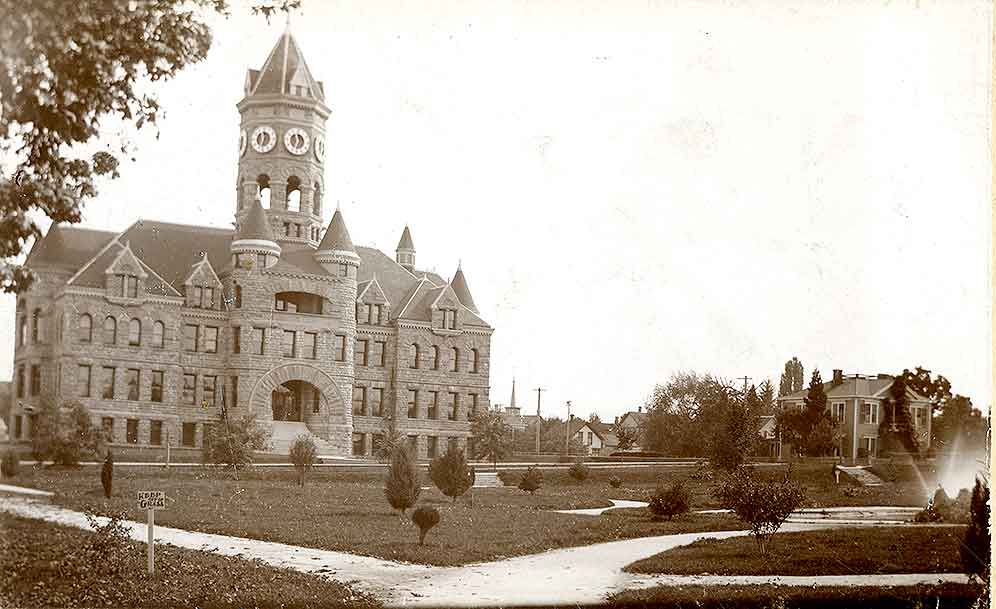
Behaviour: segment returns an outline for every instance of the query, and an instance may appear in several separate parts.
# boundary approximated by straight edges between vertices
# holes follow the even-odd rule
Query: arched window
[[[105,318],[104,327],[104,343],[112,345],[116,343],[116,332],[117,326],[115,318],[111,316]]]
[[[321,185],[318,181],[314,183],[313,206],[313,214],[321,216],[322,211],[322,194]]]
[[[268,175],[264,174],[260,174],[257,178],[257,196],[259,196],[263,208],[269,209],[271,196],[270,180]]]
[[[410,362],[410,368],[414,369],[418,369],[420,366],[420,347],[416,344],[412,344],[410,350],[411,361]]]
[[[471,350],[472,360],[472,370],[471,368],[472,373],[478,373],[479,371],[480,358],[478,350],[476,348]]]
[[[290,176],[287,181],[286,190],[286,209],[289,211],[300,211],[300,205],[301,193],[300,189],[301,185],[300,179],[296,176]]]
[[[32,314],[32,320],[31,333],[32,343],[37,343],[42,342],[40,338],[40,323],[41,311],[39,308],[35,308]]]
[[[78,337],[80,343],[92,343],[92,317],[88,314],[81,314],[78,319]]]
[[[160,348],[164,347],[164,343],[165,327],[163,321],[155,321],[153,325],[153,333],[152,338],[153,346]]]
[[[237,182],[237,210],[241,211],[244,206],[244,192],[243,185],[244,177],[240,175]]]
[[[240,285],[236,284],[234,287],[234,292],[233,296],[234,300],[234,308],[242,308],[242,289]]]
[[[440,354],[440,350],[438,346],[432,346],[432,370],[438,370],[439,368]]]
[[[129,346],[141,346],[141,320],[134,318],[129,321]]]
[[[452,349],[453,367],[453,371],[458,373],[459,369],[459,362],[460,352],[459,348],[455,347]]]
[[[26,344],[27,340],[27,320],[26,316],[22,315],[18,322],[18,344],[22,345]]]

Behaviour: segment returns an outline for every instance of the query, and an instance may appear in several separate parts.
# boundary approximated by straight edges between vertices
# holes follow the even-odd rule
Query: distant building
[[[841,426],[843,436],[835,452],[844,459],[853,460],[866,456],[875,457],[880,455],[879,423],[883,420],[885,403],[895,379],[891,374],[844,376],[842,370],[835,369],[831,381],[823,384],[827,399],[827,407],[831,415]],[[929,449],[931,437],[931,404],[928,399],[907,388],[909,418],[896,414],[897,425],[909,425],[917,441],[921,455]],[[806,389],[776,399],[780,409],[804,407],[804,399],[807,393]]]
[[[642,429],[647,419],[648,414],[643,411],[643,407],[639,406],[637,411],[630,411],[618,418],[614,427],[617,429],[625,428],[636,432],[637,442],[631,448],[631,450],[641,451],[640,438],[642,434]]]
[[[583,447],[586,455],[607,455],[618,450],[618,439],[612,430],[614,426],[599,422],[591,422],[581,419],[572,419],[570,435]]]

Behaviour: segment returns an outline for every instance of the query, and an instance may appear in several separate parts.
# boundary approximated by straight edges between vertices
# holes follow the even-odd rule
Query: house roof
[[[303,88],[303,96],[309,98],[324,102],[324,92],[322,84],[315,80],[307,66],[303,54],[288,27],[281,35],[259,71],[249,70],[247,77],[247,95],[264,94],[279,94],[290,95],[295,93],[291,88],[292,84],[300,84]]]
[[[632,418],[638,425],[642,425],[645,421],[648,413],[643,412],[633,411],[629,411],[624,414],[620,419],[619,423],[621,424],[627,418]]]
[[[410,232],[409,227],[406,225],[404,228],[403,232],[396,249],[399,250],[410,250],[414,251],[415,249],[412,238]]]
[[[54,268],[71,271],[77,270],[105,247],[118,234],[114,232],[72,226],[57,223],[52,225],[43,237],[35,241],[26,259],[26,265],[35,269]]]
[[[845,376],[840,384],[835,385],[832,381],[823,383],[824,392],[828,398],[857,396],[864,397],[877,397],[893,385],[894,377],[890,375],[881,374],[874,377],[859,375]],[[777,398],[777,401],[796,401],[804,399],[808,392],[808,387],[791,394]],[[926,399],[907,387],[908,392],[917,400],[926,401]]]

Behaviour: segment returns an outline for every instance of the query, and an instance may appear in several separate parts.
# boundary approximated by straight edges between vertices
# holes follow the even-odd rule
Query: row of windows
[[[79,316],[77,327],[78,342],[86,344],[92,343],[94,339],[93,332],[93,320],[91,315],[84,313]],[[108,315],[104,320],[101,340],[103,344],[116,345],[118,338],[118,324],[116,318]],[[143,340],[143,326],[142,321],[133,317],[128,323],[128,346],[142,346]],[[155,321],[152,325],[151,343],[149,346],[160,348],[164,347],[165,325],[162,321]]]
[[[303,225],[297,223],[285,222],[283,223],[284,231],[284,235],[288,237],[294,236],[298,238],[302,237],[303,230]],[[313,241],[317,241],[320,234],[320,228],[312,226],[309,230],[309,239]]]
[[[369,325],[383,325],[388,321],[387,312],[387,306],[380,304],[358,304],[356,306],[356,321],[359,323],[365,323]]]
[[[99,370],[100,374],[99,383],[99,398],[111,400],[118,399],[136,401],[142,400],[141,382],[142,376],[141,369],[125,369],[125,392],[121,394],[117,392],[117,368],[103,365]],[[201,406],[208,407],[219,405],[223,397],[224,378],[217,375],[201,375]],[[79,364],[77,368],[76,385],[76,396],[84,398],[93,397],[93,380],[94,367],[89,364]],[[162,404],[165,373],[160,370],[152,370],[149,377],[150,387],[148,401]],[[182,381],[181,404],[196,405],[197,374],[183,374]],[[237,407],[238,401],[238,376],[232,376],[230,384],[230,395],[226,402]]]
[[[302,184],[300,178],[292,175],[288,177],[285,190],[286,211],[301,212],[301,188]],[[262,206],[266,209],[270,209],[271,199],[271,190],[270,179],[267,174],[260,174],[256,180],[256,195],[260,197]],[[313,200],[313,215],[321,215],[322,197],[321,185],[316,181],[313,186],[314,191]],[[241,196],[238,204],[240,210],[244,207]]]
[[[41,367],[38,363],[30,365],[29,396],[38,396],[41,392]],[[17,398],[21,398],[25,397],[26,390],[25,383],[25,365],[23,364],[17,367],[15,378],[15,393]]]
[[[43,328],[41,321],[42,314],[40,308],[35,308],[31,315],[30,326],[30,342],[33,344],[39,344],[44,343]],[[23,346],[29,343],[29,328],[27,316],[21,315],[18,321],[17,346]]]
[[[409,367],[413,369],[420,369],[422,366],[422,360],[421,347],[416,344],[412,344],[409,349]],[[441,362],[441,352],[439,346],[432,346],[429,350],[429,368],[433,370],[439,370]],[[452,372],[460,372],[461,354],[459,347],[452,347],[449,351]],[[474,373],[480,373],[480,356],[476,347],[470,350],[469,372]]]
[[[420,396],[422,392],[417,389],[408,389],[407,415],[409,419],[416,419],[421,418],[433,420],[440,420],[440,406],[439,402],[440,392],[434,390],[425,392],[428,398],[426,402],[424,411],[420,411]],[[446,415],[447,420],[455,421],[459,419],[460,414],[461,394],[457,392],[449,392],[449,400]],[[479,403],[478,394],[468,394],[469,404],[463,414],[465,420],[471,420],[477,415]],[[356,408],[354,392],[354,415]]]
[[[357,432],[352,435],[352,455],[357,456],[363,456],[375,454],[378,450],[383,440],[383,434],[371,434],[371,441],[369,447],[366,441],[365,434]],[[460,441],[455,437],[426,436],[426,457],[431,459],[441,454],[441,440],[446,442],[448,450],[457,450]],[[414,453],[417,449],[419,435],[408,435],[407,440],[409,449]],[[472,438],[467,438],[468,452],[472,452]]]

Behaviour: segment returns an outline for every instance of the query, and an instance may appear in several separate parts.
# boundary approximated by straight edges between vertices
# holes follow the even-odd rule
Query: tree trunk
[[[304,487],[305,483],[305,473],[303,469],[299,471],[299,486]]]
[[[420,546],[424,545],[424,541],[427,531],[427,530],[420,529],[419,538],[419,544]]]

